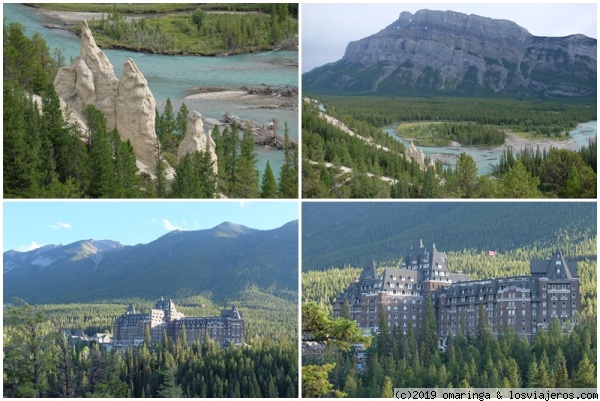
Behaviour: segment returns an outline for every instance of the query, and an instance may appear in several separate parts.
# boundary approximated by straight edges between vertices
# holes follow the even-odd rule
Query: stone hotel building
[[[494,277],[481,280],[472,280],[465,274],[450,272],[447,267],[447,255],[437,250],[435,246],[425,247],[422,242],[404,258],[400,268],[386,268],[379,276],[374,262],[370,263],[346,290],[335,297],[333,301],[334,317],[339,317],[343,308],[349,308],[350,317],[367,333],[378,330],[381,311],[385,317],[390,328],[400,327],[406,334],[410,326],[417,332],[423,323],[427,298],[431,300],[435,310],[440,348],[446,348],[448,337],[457,334],[460,327],[464,333],[474,333],[479,318],[486,318],[493,332],[500,333],[511,327],[521,336],[532,337],[541,329],[547,329],[551,319],[558,319],[564,325],[581,310],[581,299],[576,261],[566,261],[559,248],[554,252],[550,260],[531,260],[530,265],[530,274],[526,276]]]
[[[181,338],[185,328],[187,341],[191,343],[197,340],[203,341],[207,334],[211,340],[218,342],[224,347],[230,343],[239,344],[244,342],[245,330],[244,320],[240,311],[234,306],[230,309],[221,310],[221,316],[197,317],[187,317],[182,313],[177,311],[173,301],[161,299],[157,302],[149,313],[137,313],[133,305],[130,305],[125,313],[115,320],[113,334],[113,347],[129,347],[141,345],[144,341],[144,333],[147,327],[150,332],[152,344],[161,341],[164,332],[175,341]]]

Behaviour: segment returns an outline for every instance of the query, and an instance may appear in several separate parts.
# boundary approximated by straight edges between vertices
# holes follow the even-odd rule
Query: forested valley
[[[357,135],[353,136],[322,119],[318,108],[312,101],[303,103],[302,128],[303,132],[302,193],[305,198],[513,198],[597,198],[596,139],[577,151],[553,148],[549,151],[529,148],[519,152],[506,148],[494,173],[478,176],[476,163],[471,156],[463,152],[458,158],[455,167],[446,166],[438,162],[432,165],[427,157],[421,166],[405,156],[406,146],[380,130],[385,127],[402,122],[398,129],[421,145],[434,146],[447,146],[453,140],[467,146],[500,146],[508,130],[534,138],[562,138],[579,123],[596,119],[595,102],[590,100],[566,101],[533,101],[500,99],[345,97],[320,97],[329,115],[346,124]]]
[[[451,340],[446,352],[438,351],[435,315],[430,302],[421,333],[415,333],[411,327],[406,335],[396,328],[389,329],[383,316],[379,334],[362,340],[354,328],[354,322],[345,318],[334,319],[329,316],[332,311],[331,300],[336,293],[345,289],[362,270],[362,266],[333,267],[324,271],[307,271],[302,274],[303,292],[303,342],[319,342],[321,348],[303,348],[303,391],[309,391],[314,396],[393,397],[393,387],[424,388],[442,387],[481,388],[506,387],[596,387],[597,345],[597,238],[585,238],[572,233],[571,242],[560,244],[566,258],[576,258],[581,286],[583,309],[572,331],[564,331],[557,319],[552,321],[548,331],[540,330],[531,342],[522,338],[513,330],[494,336],[485,320],[481,320],[475,335],[466,335],[461,332]],[[529,259],[547,259],[555,249],[549,246],[529,245],[491,256],[480,250],[468,249],[461,251],[447,252],[450,271],[462,270],[473,278],[508,276],[514,274],[529,274]],[[362,352],[347,346],[348,338],[365,343],[364,360],[358,356]]]
[[[191,397],[298,397],[297,306],[297,293],[291,293],[287,296],[261,291],[254,287],[250,287],[235,300],[229,300],[240,307],[246,322],[246,345],[222,347],[210,340],[189,344],[181,338],[174,341],[166,335],[159,343],[152,346],[146,345],[120,353],[107,351],[96,343],[80,342],[73,345],[63,333],[62,329],[81,329],[88,335],[111,332],[115,318],[125,312],[128,304],[133,303],[140,311],[149,311],[155,300],[125,299],[89,304],[31,305],[19,300],[6,306],[4,316],[4,397],[166,397],[170,398]],[[188,316],[219,315],[224,305],[212,303],[210,293],[179,299],[179,309]]]
[[[53,57],[43,38],[37,34],[28,39],[20,24],[3,25],[4,35],[3,43],[4,67],[3,167],[4,171],[3,189],[5,198],[214,198],[220,196],[235,197],[296,198],[298,193],[297,172],[297,149],[288,149],[277,181],[269,164],[261,174],[256,168],[257,161],[253,137],[250,132],[240,133],[236,127],[213,132],[217,153],[223,155],[219,162],[219,177],[214,174],[211,161],[205,152],[186,157],[177,165],[174,153],[184,136],[188,110],[184,104],[175,116],[170,100],[162,113],[156,112],[156,132],[161,145],[158,154],[156,177],[139,173],[131,144],[121,140],[117,130],[108,130],[103,114],[91,105],[85,110],[85,118],[89,129],[84,133],[80,126],[62,112],[59,100],[53,85],[53,79],[62,62],[59,52]],[[164,160],[168,160],[175,169],[175,179],[171,186],[166,177]],[[40,96],[37,102],[32,95]]]

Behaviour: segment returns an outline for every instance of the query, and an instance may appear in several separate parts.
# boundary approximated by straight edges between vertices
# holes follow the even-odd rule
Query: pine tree
[[[4,397],[45,397],[45,391],[49,388],[46,373],[54,367],[52,359],[53,339],[49,332],[48,319],[45,313],[39,309],[29,305],[20,299],[16,299],[15,306],[8,306],[5,311],[4,351],[3,366],[4,370],[3,375]]]
[[[61,333],[58,337],[56,342],[58,353],[58,380],[60,384],[60,396],[66,398],[74,397],[76,389],[76,381],[71,352],[71,345],[65,334]]]
[[[118,187],[116,197],[123,198],[136,198],[140,197],[140,179],[136,172],[138,172],[134,150],[129,139],[125,142],[121,140],[118,132],[115,128],[111,134],[111,145],[114,151],[113,155],[115,167],[115,179]]]
[[[537,188],[539,184],[539,178],[531,176],[521,161],[517,159],[517,162],[502,176],[500,188],[501,188],[500,196],[506,198],[514,198],[518,199],[527,198],[537,198],[541,197],[541,194]]]
[[[252,131],[252,127],[249,124],[244,131],[240,147],[240,155],[235,166],[235,180],[233,184],[232,196],[238,198],[257,198],[259,194],[259,174],[255,167],[256,159],[254,139],[254,135]]]
[[[113,153],[106,129],[106,122],[102,113],[92,105],[89,105],[84,112],[90,132],[90,145],[89,149],[90,161],[90,183],[87,195],[94,198],[115,198],[118,191],[115,179],[115,168],[114,164]]]
[[[555,360],[552,372],[553,372],[553,387],[560,388],[564,388],[569,386],[569,381],[565,358],[561,348],[558,348],[557,352],[555,356]]]
[[[430,364],[437,352],[437,345],[438,341],[437,330],[437,324],[433,304],[430,298],[427,298],[425,306],[425,312],[423,324],[420,334],[419,348],[423,363],[426,366]]]
[[[169,369],[169,370],[161,372],[162,378],[163,376],[163,381],[160,386],[156,395],[160,398],[183,398],[183,391],[181,386],[176,384],[175,377],[175,369]]]
[[[179,137],[180,142],[186,134],[187,126],[187,118],[189,114],[189,110],[185,103],[182,103],[176,117],[175,125],[176,127],[175,132]],[[218,131],[218,125],[215,125],[215,127]]]
[[[5,80],[3,91],[3,167],[4,174],[3,185],[4,196],[8,198],[27,197],[39,197],[39,187],[41,180],[39,157],[39,152],[41,145],[39,126],[35,127],[35,121],[40,119],[38,110],[34,103],[28,98],[20,87],[14,86],[9,82]]]
[[[167,183],[165,173],[166,175],[166,170],[167,166],[162,156],[162,153],[158,144],[157,145],[158,149],[156,163],[156,172],[155,189],[157,198],[162,198],[166,197],[167,193]]]
[[[456,167],[456,172],[454,177],[454,191],[456,196],[460,198],[471,198],[474,196],[477,186],[477,167],[472,157],[463,152],[459,157]]]
[[[596,375],[594,367],[589,361],[586,353],[578,364],[577,371],[573,374],[572,381],[572,387],[579,388],[596,388]]]
[[[381,394],[381,398],[393,398],[394,396],[393,390],[394,390],[393,386],[392,381],[387,375],[384,380],[383,389],[382,387]]]
[[[261,190],[261,198],[270,199],[277,197],[277,184],[270,165],[268,160],[266,166],[262,179]]]
[[[285,138],[284,144],[285,150],[285,160],[280,172],[278,191],[278,198],[298,198],[298,166],[297,149],[290,149],[290,145],[287,122],[285,124],[284,136]]]
[[[577,167],[573,164],[567,180],[566,182],[565,195],[568,198],[579,198],[581,195],[581,184],[579,179]]]

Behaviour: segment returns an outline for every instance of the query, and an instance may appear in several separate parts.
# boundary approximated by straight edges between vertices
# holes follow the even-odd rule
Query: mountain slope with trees
[[[296,292],[298,287],[297,268],[298,263],[297,234],[297,222],[291,222],[277,229],[261,231],[229,223],[224,223],[210,230],[194,231],[174,231],[148,244],[110,248],[104,251],[93,245],[95,241],[83,241],[65,246],[36,250],[23,254],[10,251],[4,253],[4,265],[11,268],[4,273],[4,300],[10,302],[14,295],[31,303],[53,303],[86,302],[128,298],[157,299],[162,296],[180,298],[210,292],[213,301],[218,302],[236,298],[245,289],[253,285],[262,290],[271,289],[281,292]]]
[[[410,203],[372,202],[358,203],[329,203],[307,202],[303,204],[303,239],[303,271],[326,269],[333,266],[341,267],[347,264],[362,266],[373,258],[378,262],[395,261],[404,256],[421,239],[426,243],[435,243],[438,249],[445,252],[460,251],[464,249],[509,251],[523,246],[537,244],[553,247],[564,241],[564,235],[571,235],[574,242],[582,239],[572,233],[592,237],[596,231],[596,213],[595,203],[561,203],[553,202],[531,203],[490,203],[478,202]]]

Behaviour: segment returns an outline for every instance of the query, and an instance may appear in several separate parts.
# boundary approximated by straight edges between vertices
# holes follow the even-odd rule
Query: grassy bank
[[[88,22],[98,45],[104,48],[124,49],[142,52],[165,54],[184,54],[214,56],[222,56],[280,49],[297,50],[298,30],[297,10],[294,5],[280,4],[211,4],[205,5],[185,4],[53,4],[43,8],[61,12],[95,12],[102,13],[100,17]],[[81,26],[75,25],[71,29],[79,34]],[[137,18],[129,18],[135,14]]]
[[[89,12],[110,13],[117,11],[120,13],[134,14],[155,13],[162,13],[191,10],[195,10],[201,4],[193,3],[133,3],[117,4],[95,3],[27,3],[27,5],[36,8],[40,8],[57,11],[74,12]]]

